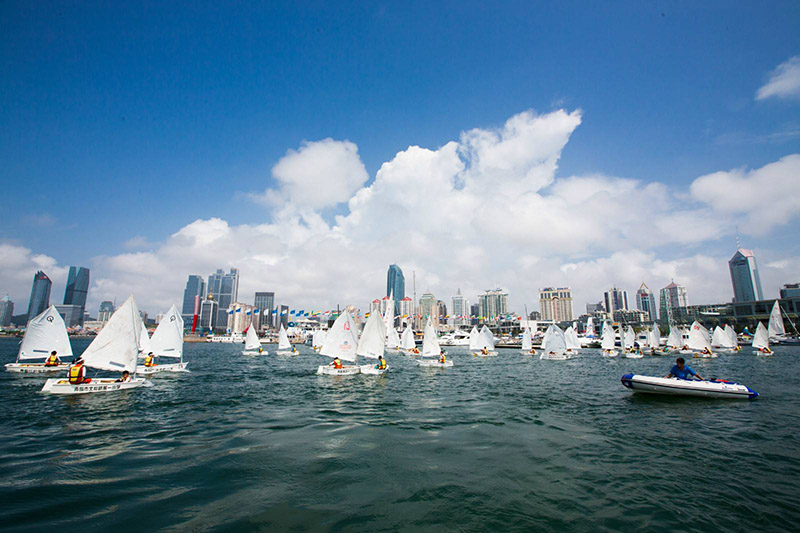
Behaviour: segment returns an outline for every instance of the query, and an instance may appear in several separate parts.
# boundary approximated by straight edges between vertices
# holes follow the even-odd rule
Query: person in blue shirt
[[[682,358],[677,358],[676,363],[672,368],[666,378],[675,377],[681,379],[691,379],[696,378],[700,380],[705,380],[701,376],[696,373],[691,367],[685,365],[685,360]]]

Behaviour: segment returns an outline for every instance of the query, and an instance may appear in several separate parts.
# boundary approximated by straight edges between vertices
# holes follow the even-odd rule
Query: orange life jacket
[[[342,364],[340,360],[337,358],[338,359],[334,359],[333,364],[334,362],[334,368],[339,369],[343,368],[342,367]]]
[[[85,379],[85,368],[82,362],[81,363],[77,363],[71,366],[69,370],[69,384],[78,384],[82,383]]]
[[[60,363],[59,362],[57,355],[50,355],[46,361],[44,366],[56,366]]]
[[[145,359],[144,366],[146,367],[150,367],[155,366],[154,359],[154,357],[152,356],[147,356]]]

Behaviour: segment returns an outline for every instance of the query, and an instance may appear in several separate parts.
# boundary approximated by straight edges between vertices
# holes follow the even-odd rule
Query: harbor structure
[[[226,311],[228,319],[227,324],[227,332],[232,335],[238,335],[243,334],[248,327],[252,326],[258,329],[257,317],[255,311],[256,307],[254,306],[238,302],[233,302]]]
[[[624,311],[628,310],[628,302],[627,291],[620,289],[613,287],[604,293],[604,307],[609,316],[613,316],[618,311]]]
[[[42,271],[37,271],[34,275],[28,308],[27,319],[29,321],[47,309],[50,305],[49,301],[52,283],[49,277]]]
[[[728,262],[733,290],[733,303],[763,300],[763,297],[759,273],[755,256],[752,250],[739,248],[733,256]]]
[[[69,320],[65,319],[67,327],[82,325],[84,320],[84,313],[87,299],[90,280],[90,270],[85,267],[70,266],[63,302],[64,306],[73,306],[68,310]]]
[[[8,294],[0,300],[0,327],[6,327],[11,325],[14,307],[14,302],[10,298]]]
[[[643,281],[636,293],[636,301],[637,309],[646,313],[648,321],[653,322],[657,321],[658,317],[654,294]]]
[[[401,268],[395,264],[389,266],[387,274],[387,285],[386,296],[394,298],[395,306],[395,313],[396,315],[400,313],[400,307],[399,303],[405,296],[405,279]]]
[[[661,322],[669,324],[678,323],[681,319],[681,308],[688,307],[688,300],[686,288],[677,284],[673,281],[660,290],[660,306],[659,315]]]
[[[539,310],[543,321],[551,321],[555,323],[573,320],[573,301],[570,287],[553,288],[555,287],[549,287],[539,290]]]
[[[800,298],[800,283],[793,283],[789,284],[785,284],[780,290],[779,293],[781,299],[796,298]]]

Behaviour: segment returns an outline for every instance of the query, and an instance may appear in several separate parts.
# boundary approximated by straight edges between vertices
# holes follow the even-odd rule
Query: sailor
[[[149,352],[149,353],[145,359],[144,364],[145,367],[152,367],[156,366],[155,359],[153,352]]]
[[[343,368],[340,359],[337,357],[335,357],[332,362],[331,364],[335,369],[339,369]]]
[[[442,350],[440,354],[439,363],[441,364],[445,364],[446,362],[446,355],[444,351]]]
[[[488,355],[488,351],[486,347],[484,347],[481,349],[481,353],[484,355]]]
[[[377,369],[382,370],[386,369],[386,363],[382,356],[378,356],[378,364],[374,367]]]
[[[46,367],[58,366],[61,362],[60,358],[57,356],[57,352],[55,350],[51,351],[51,352],[44,365]]]
[[[705,380],[701,376],[694,371],[691,367],[685,365],[685,360],[682,358],[677,358],[676,363],[672,368],[666,378],[675,377],[679,379],[685,379],[690,380],[696,377],[700,380]]]
[[[530,351],[531,356],[536,354],[536,350],[532,347]]]
[[[69,383],[74,385],[90,383],[92,378],[85,378],[86,368],[82,357],[78,357],[69,369],[68,375],[69,379]]]
[[[129,371],[125,370],[122,373],[122,374],[121,378],[117,379],[116,382],[131,382],[132,380]]]
[[[259,345],[258,352],[260,355],[263,351],[263,348],[260,346]]]
[[[712,354],[708,347],[704,347],[701,353],[707,355],[712,355]]]
[[[766,347],[763,347],[759,349],[760,352],[764,354],[772,354],[773,352],[770,348]]]

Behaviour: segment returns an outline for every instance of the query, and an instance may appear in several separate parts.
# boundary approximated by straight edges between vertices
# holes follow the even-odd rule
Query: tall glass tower
[[[189,275],[184,292],[182,308],[181,314],[185,322],[191,322],[194,314],[196,297],[199,296],[201,303],[205,298],[206,294],[205,287],[205,281],[200,275]]]
[[[733,302],[743,302],[748,301],[763,300],[763,297],[756,259],[753,251],[740,248],[729,261],[729,267],[734,295]]]
[[[217,311],[216,328],[222,328],[227,322],[227,317],[228,307],[238,299],[238,291],[239,273],[237,268],[231,268],[229,273],[226,274],[222,269],[218,269],[215,273],[210,275],[208,279],[208,292],[213,295],[218,306]]]
[[[388,270],[387,277],[387,287],[386,296],[393,296],[395,308],[395,315],[399,314],[400,306],[399,302],[405,297],[405,282],[403,273],[400,267],[395,264],[391,264]]]
[[[49,300],[52,284],[50,278],[42,271],[37,271],[34,276],[28,310],[28,322],[49,307]]]
[[[71,266],[69,270],[63,305],[72,305],[80,308],[76,315],[79,324],[83,325],[83,318],[85,310],[90,278],[90,271],[88,268]]]
[[[263,317],[260,321],[261,326],[268,325],[271,327],[273,323],[274,292],[255,292],[254,305],[259,311],[261,317]]]
[[[650,321],[658,321],[657,309],[653,292],[648,288],[644,282],[642,284],[636,293],[636,301],[638,309],[647,313]]]

